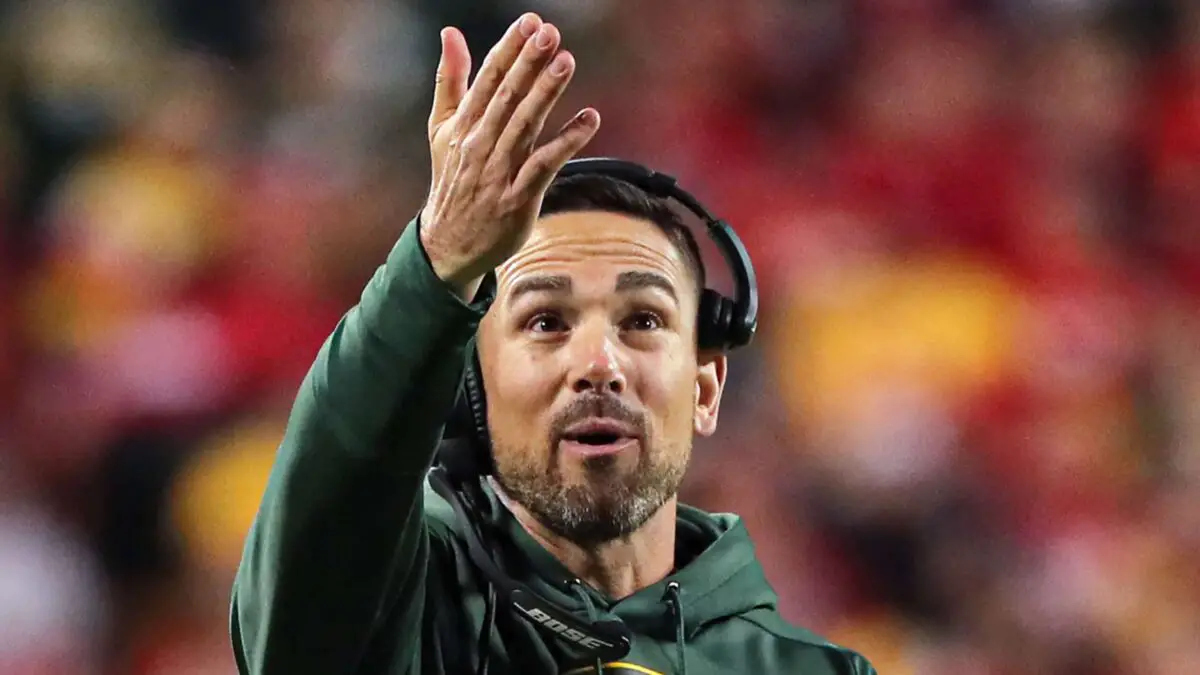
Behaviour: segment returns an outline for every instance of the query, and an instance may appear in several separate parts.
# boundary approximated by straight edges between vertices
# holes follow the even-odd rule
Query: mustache
[[[553,440],[557,441],[563,437],[567,428],[580,420],[599,417],[616,420],[634,428],[639,436],[644,438],[646,434],[646,422],[643,415],[633,410],[616,397],[596,394],[587,394],[573,400],[552,418],[550,427]]]

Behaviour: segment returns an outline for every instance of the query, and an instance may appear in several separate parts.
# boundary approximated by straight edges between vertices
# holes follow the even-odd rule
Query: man
[[[665,203],[617,180],[587,175],[554,183],[557,172],[597,131],[600,116],[588,108],[540,147],[534,142],[574,68],[570,53],[559,49],[558,30],[531,14],[516,22],[489,54],[469,89],[470,59],[461,33],[446,28],[430,125],[433,177],[428,202],[324,347],[302,387],[239,570],[233,597],[232,634],[239,670],[246,675],[453,673],[774,673],[864,675],[874,672],[862,657],[783,623],[744,528],[734,516],[713,516],[675,503],[694,435],[714,432],[726,373],[725,355],[697,350],[696,326],[703,271],[694,242]],[[499,536],[496,554],[521,581],[577,615],[618,619],[632,635],[632,648],[619,662],[599,663],[582,656],[563,637],[496,607],[471,555],[466,530],[447,502],[424,486],[458,388],[472,339],[477,343],[496,473],[487,490],[489,504],[468,516]],[[485,276],[494,273],[496,291],[490,306],[471,304]]]

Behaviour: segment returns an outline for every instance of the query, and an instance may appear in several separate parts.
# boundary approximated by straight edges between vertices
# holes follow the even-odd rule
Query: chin
[[[643,527],[662,507],[667,500],[656,494],[623,495],[617,496],[607,493],[599,497],[593,492],[585,497],[578,494],[555,507],[545,508],[536,516],[555,533],[581,546],[596,546],[628,537]]]
[[[687,461],[668,461],[671,455],[659,455],[639,443],[636,451],[594,455],[585,457],[559,452],[554,447],[547,455],[549,464],[515,461],[522,454],[498,452],[496,481],[506,494],[552,532],[576,543],[601,543],[625,537],[639,529],[676,495]]]

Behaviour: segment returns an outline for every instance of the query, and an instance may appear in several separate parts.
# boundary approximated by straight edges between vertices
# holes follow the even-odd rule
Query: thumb
[[[471,57],[464,37],[458,29],[446,26],[441,32],[441,55],[436,72],[434,98],[428,124],[428,132],[431,140],[438,127],[454,114],[465,95],[468,86],[471,64]]]

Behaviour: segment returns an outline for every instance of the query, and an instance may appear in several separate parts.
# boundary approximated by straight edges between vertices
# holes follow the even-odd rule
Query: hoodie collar
[[[678,506],[676,537],[676,570],[660,581],[618,601],[581,582],[556,558],[536,541],[489,489],[493,526],[501,535],[501,550],[508,573],[557,605],[584,617],[595,614],[592,618],[618,618],[635,633],[673,640],[678,617],[673,612],[682,611],[683,632],[688,640],[708,624],[757,609],[777,606],[777,596],[768,584],[745,526],[737,516],[730,514],[713,514],[682,504]],[[580,586],[588,598],[581,598]]]

